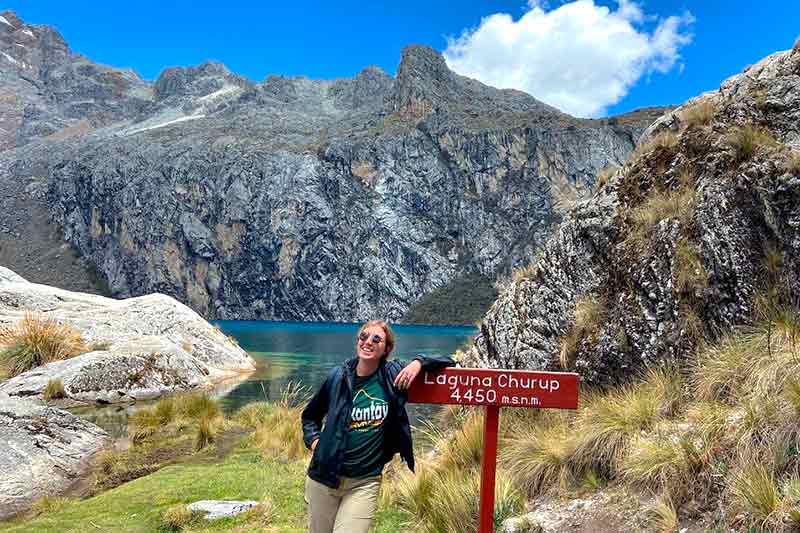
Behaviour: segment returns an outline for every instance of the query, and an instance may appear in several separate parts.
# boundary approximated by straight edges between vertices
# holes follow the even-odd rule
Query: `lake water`
[[[214,321],[223,332],[235,338],[239,343],[257,362],[257,370],[244,380],[218,386],[212,392],[228,414],[251,402],[279,399],[282,390],[291,382],[300,383],[315,391],[323,381],[329,370],[355,354],[355,337],[360,324],[340,323],[247,321]],[[392,357],[409,360],[419,353],[431,355],[449,355],[469,341],[477,332],[475,327],[442,326],[392,325],[396,338],[396,345]],[[126,434],[127,418],[131,412],[152,403],[141,402],[134,405],[116,405],[75,409],[71,410],[102,427],[114,437],[121,437]],[[431,406],[410,405],[408,412],[413,421],[418,421],[432,412]]]
[[[282,390],[291,382],[299,382],[316,390],[323,381],[329,370],[355,354],[355,336],[361,324],[341,323],[278,322],[254,321],[215,321],[221,330],[237,339],[240,345],[257,361],[258,370],[245,381],[219,390],[219,396],[227,412],[253,401],[278,399]],[[409,360],[419,353],[431,355],[449,355],[470,340],[478,331],[473,327],[401,325],[392,325],[396,338],[396,345],[392,357]]]

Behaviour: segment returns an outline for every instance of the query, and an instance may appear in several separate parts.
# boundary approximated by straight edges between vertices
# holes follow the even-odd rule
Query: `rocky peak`
[[[383,70],[376,66],[367,66],[353,78],[337,80],[332,84],[328,93],[333,97],[336,107],[342,109],[357,109],[365,107],[371,107],[376,108],[382,106],[385,100],[391,93],[395,80]]]
[[[10,10],[0,12],[0,17],[3,17],[0,20],[0,33],[11,31],[15,31],[23,26],[23,21],[18,17],[14,11]]]
[[[450,70],[441,54],[428,46],[412,45],[404,48],[398,71],[392,103],[393,111],[412,116],[424,116],[433,111],[452,113],[465,113],[471,115],[487,113],[522,113],[535,112],[566,117],[566,115],[521,91],[509,89],[497,89],[486,85],[476,80],[459,75]]]
[[[164,70],[157,79],[154,85],[154,95],[157,101],[161,101],[173,97],[189,96],[202,97],[210,95],[217,91],[230,90],[237,88],[246,88],[251,85],[245,78],[235,75],[222,63],[215,61],[208,61],[194,67],[171,67]]]

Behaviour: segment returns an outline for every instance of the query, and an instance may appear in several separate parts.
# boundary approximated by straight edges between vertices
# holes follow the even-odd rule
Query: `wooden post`
[[[496,406],[485,406],[484,440],[481,470],[480,498],[479,533],[494,533],[494,513],[495,491],[496,463],[500,408]]]

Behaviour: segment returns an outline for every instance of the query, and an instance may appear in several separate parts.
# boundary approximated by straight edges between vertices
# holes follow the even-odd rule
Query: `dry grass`
[[[253,443],[259,448],[265,457],[282,457],[290,460],[306,458],[310,452],[306,448],[299,426],[302,410],[310,395],[310,389],[297,383],[289,383],[281,394],[281,400],[270,409],[262,409],[260,413],[242,415],[244,420],[257,418],[256,430],[252,438]]]
[[[636,437],[631,444],[629,452],[621,463],[621,472],[625,480],[633,484],[646,487],[682,500],[689,492],[696,470],[704,465],[703,457],[690,434],[681,435],[674,426],[667,426],[661,430],[650,435]]]
[[[784,170],[788,173],[794,176],[800,175],[800,152],[794,151],[789,151],[786,156],[786,160],[784,163]]]
[[[26,314],[15,326],[0,326],[0,359],[11,376],[15,376],[33,368],[55,361],[62,360],[85,352],[89,349],[84,342],[79,331],[67,324],[61,324],[52,319],[45,319],[32,314]]]
[[[180,531],[192,525],[197,521],[199,517],[197,513],[193,513],[188,509],[186,505],[175,505],[165,510],[161,515],[162,529],[169,531]]]
[[[57,399],[62,399],[66,397],[66,392],[64,388],[63,383],[60,379],[52,379],[48,381],[48,382],[42,394],[44,400],[47,401]]]
[[[645,250],[649,245],[655,228],[663,220],[677,220],[682,227],[686,228],[691,224],[694,212],[696,187],[693,182],[687,177],[681,180],[681,184],[678,188],[658,189],[652,191],[643,202],[630,213],[630,232],[626,240],[629,246],[638,250]]]
[[[615,165],[611,165],[602,169],[597,175],[595,182],[595,190],[599,190],[603,188],[609,180],[619,169],[619,167]]]
[[[745,465],[733,475],[731,491],[735,504],[749,515],[757,526],[761,527],[765,526],[776,518],[781,506],[781,494],[773,473],[768,470],[764,465],[754,463]]]
[[[645,154],[654,151],[672,151],[677,147],[679,139],[675,132],[667,130],[660,133],[649,140],[648,142],[637,145],[630,157],[631,161],[641,157]]]
[[[776,147],[778,143],[772,134],[767,129],[752,125],[748,125],[736,129],[725,138],[725,142],[729,148],[733,151],[735,162],[739,164],[743,163],[753,158],[759,151]]]
[[[501,446],[500,462],[511,475],[517,485],[525,489],[527,495],[534,496],[552,487],[556,487],[563,491],[575,482],[577,475],[573,468],[572,460],[577,444],[574,430],[570,426],[570,421],[566,416],[550,415],[544,420],[540,417],[532,419],[526,424],[518,425],[511,430]]]
[[[536,262],[533,262],[525,266],[514,269],[512,276],[513,281],[516,283],[526,280],[534,279],[538,272],[538,268]]]
[[[650,524],[657,533],[679,533],[679,524],[676,506],[668,496],[663,496],[658,498],[654,504],[648,509],[648,513],[650,520]]]
[[[398,504],[415,516],[417,522],[412,530],[433,533],[468,533],[477,532],[480,475],[478,471],[445,469],[440,470],[421,464],[415,476],[402,471],[392,482],[391,489]],[[523,507],[523,499],[508,476],[502,471],[498,471],[496,479],[494,520],[496,528],[504,520],[519,513]]]
[[[681,239],[676,243],[673,267],[673,273],[674,287],[678,294],[683,295],[698,295],[709,286],[709,276],[702,259],[696,248],[686,239]]]
[[[199,451],[211,445],[215,440],[217,432],[213,418],[208,417],[204,417],[198,420],[197,428],[195,438],[195,450]]]
[[[717,107],[715,103],[708,99],[694,104],[683,111],[681,117],[687,128],[696,127],[701,127],[710,124],[717,112]]]
[[[561,347],[559,356],[561,367],[567,369],[574,365],[581,345],[584,341],[595,342],[607,319],[608,311],[607,304],[604,298],[592,295],[585,295],[576,302],[573,325],[561,340]]]
[[[29,517],[58,512],[65,508],[72,500],[65,497],[45,496],[35,501],[28,512]]]

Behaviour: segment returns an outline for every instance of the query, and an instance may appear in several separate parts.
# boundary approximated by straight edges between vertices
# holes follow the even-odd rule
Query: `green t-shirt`
[[[378,381],[377,372],[367,377],[357,377],[354,392],[353,404],[346,439],[345,451],[341,473],[344,477],[357,478],[365,478],[381,474],[384,464],[383,458],[384,452],[384,426],[389,410],[389,404],[385,392]]]

